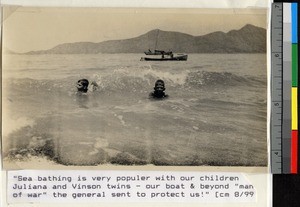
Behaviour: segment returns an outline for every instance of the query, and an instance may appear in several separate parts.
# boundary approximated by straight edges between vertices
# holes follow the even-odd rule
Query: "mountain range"
[[[169,31],[164,31],[156,29],[134,38],[119,40],[111,40],[97,43],[89,42],[66,43],[58,45],[51,49],[48,50],[32,51],[25,54],[87,54],[110,53],[142,53],[150,49],[157,49],[166,51],[170,50],[176,53],[266,53],[266,29],[248,24],[238,30],[232,30],[226,33],[219,31],[200,36],[194,36],[184,33]]]

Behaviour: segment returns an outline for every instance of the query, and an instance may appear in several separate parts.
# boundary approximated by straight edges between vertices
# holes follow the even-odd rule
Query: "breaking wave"
[[[266,85],[266,79],[252,76],[241,76],[228,72],[191,71],[193,72],[187,70],[182,72],[173,73],[168,71],[146,70],[134,70],[124,68],[126,69],[117,69],[108,74],[101,74],[95,73],[87,77],[75,77],[73,76],[68,78],[53,80],[36,80],[28,78],[22,79],[11,79],[5,86],[9,86],[9,89],[18,91],[22,90],[27,91],[49,93],[67,93],[76,91],[76,83],[79,78],[86,78],[90,80],[90,82],[95,82],[98,86],[96,91],[114,91],[118,92],[123,90],[136,92],[139,91],[152,90],[154,83],[157,79],[161,79],[165,81],[166,87],[171,88],[175,88],[179,87],[183,88],[187,87],[198,88],[231,87],[238,86],[251,86],[260,87]]]

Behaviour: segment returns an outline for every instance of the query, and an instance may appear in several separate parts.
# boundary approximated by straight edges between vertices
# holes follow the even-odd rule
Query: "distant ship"
[[[153,57],[141,57],[141,59],[139,60],[144,61],[187,61],[188,55],[186,54],[177,54],[176,56],[172,55],[168,57],[166,57],[162,56],[161,58]]]
[[[140,61],[186,61],[188,57],[188,55],[186,54],[178,54],[174,56],[173,52],[169,50],[169,51],[160,50],[154,49],[156,50],[152,51],[149,48],[149,50],[144,52],[146,56],[147,55],[155,55],[153,56],[161,55],[161,58],[153,57],[141,57]],[[157,42],[158,38],[159,30],[158,30],[156,38],[155,48],[157,48]]]

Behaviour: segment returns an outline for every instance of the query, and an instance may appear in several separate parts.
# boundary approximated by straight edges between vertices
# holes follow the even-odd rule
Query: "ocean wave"
[[[54,80],[37,80],[28,78],[20,79],[13,79],[5,83],[6,88],[14,91],[29,92],[62,93],[71,93],[76,92],[76,84],[78,79],[82,78],[86,78],[92,82],[96,83],[97,87],[89,86],[90,91],[97,90],[98,92],[109,91],[131,91],[135,92],[140,91],[151,91],[156,80],[160,79],[164,80],[167,88],[196,88],[219,87],[248,86],[256,86],[260,87],[266,84],[266,80],[260,77],[248,76],[242,76],[227,72],[214,72],[198,70],[199,71],[191,71],[187,70],[180,72],[176,72],[148,69],[136,70],[125,68],[112,70],[108,73],[96,73],[86,76],[72,76],[72,77]]]
[[[258,85],[260,86],[264,84],[266,84],[266,80],[261,79],[257,77],[249,76],[242,76],[238,75],[228,72],[215,72],[201,71],[198,71],[194,72],[190,72],[186,80],[186,84],[190,86],[199,87],[208,87],[206,86],[212,87],[216,87],[221,86],[219,87],[236,86],[245,86],[243,85],[252,86]]]

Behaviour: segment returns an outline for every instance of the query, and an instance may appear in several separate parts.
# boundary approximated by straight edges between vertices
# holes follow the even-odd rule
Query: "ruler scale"
[[[283,51],[283,83],[282,87],[283,97],[283,107],[282,136],[282,167],[283,165],[282,172],[286,174],[290,173],[291,165],[290,161],[291,159],[291,125],[292,121],[291,110],[291,103],[292,77],[292,73],[291,69],[292,65],[291,50],[292,52],[291,36],[292,32],[291,31],[292,24],[291,23],[291,4],[287,3],[283,3]]]
[[[283,47],[282,42],[283,44],[283,23],[282,25],[283,17],[283,3],[272,3],[271,30],[271,78],[271,169],[272,173],[281,174],[282,172],[282,123],[283,97],[282,90],[283,74],[282,70],[283,66],[282,56]]]
[[[278,2],[272,4],[271,29],[271,96],[271,171],[275,174],[288,174],[292,173],[294,174],[298,173],[299,164],[298,163],[299,146],[298,133],[298,20],[298,3],[288,3]]]

